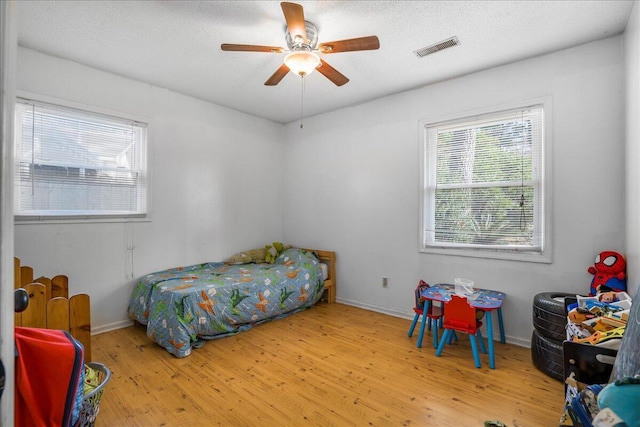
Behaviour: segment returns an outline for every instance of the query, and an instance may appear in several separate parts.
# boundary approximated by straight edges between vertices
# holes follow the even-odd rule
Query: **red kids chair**
[[[428,318],[428,329],[433,331],[433,345],[435,349],[438,345],[438,326],[442,327],[442,316],[443,314],[441,306],[434,306],[432,302],[427,302],[420,296],[424,289],[430,288],[428,284],[421,279],[414,293],[415,303],[414,312],[416,313],[408,332],[408,336],[411,337],[413,333],[420,316],[423,316],[419,335],[416,347],[421,348],[425,324]],[[424,311],[425,303],[428,303],[428,308],[426,316],[424,316]]]
[[[486,354],[486,350],[480,329],[482,322],[477,319],[476,308],[470,306],[466,298],[456,295],[452,295],[451,300],[445,303],[444,308],[445,313],[444,324],[444,332],[436,351],[436,356],[440,356],[445,344],[451,341],[451,338],[456,331],[468,333],[472,349],[475,365],[479,369],[481,366],[477,345],[475,340],[476,336],[480,341],[481,352]]]

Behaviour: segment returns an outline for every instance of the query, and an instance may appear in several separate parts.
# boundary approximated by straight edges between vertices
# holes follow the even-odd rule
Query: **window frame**
[[[129,222],[146,222],[151,221],[152,196],[152,181],[150,140],[151,130],[153,126],[150,118],[126,112],[111,110],[91,105],[23,91],[18,91],[16,95],[16,105],[22,101],[45,105],[70,110],[74,110],[80,113],[86,113],[97,117],[110,118],[122,121],[128,121],[142,125],[146,128],[142,149],[144,153],[145,163],[142,169],[145,175],[146,187],[145,207],[144,212],[127,214],[121,213],[98,213],[94,214],[85,212],[76,214],[57,213],[49,215],[27,214],[21,214],[14,211],[14,224],[19,225],[35,223],[67,224],[71,223],[112,222],[118,223]],[[14,169],[19,157],[15,148],[18,134],[16,130],[13,142],[15,151],[12,163]],[[13,189],[16,193],[18,184],[14,177]],[[14,123],[17,118],[14,112]],[[12,174],[15,178],[15,169]]]
[[[419,210],[419,252],[424,253],[533,262],[546,263],[551,263],[552,257],[551,201],[552,175],[551,155],[552,149],[552,100],[550,96],[526,100],[525,101],[481,108],[476,110],[431,117],[420,119],[418,128],[420,153],[419,160],[420,165]],[[497,116],[511,110],[528,108],[534,106],[541,106],[543,110],[543,142],[541,147],[540,164],[541,171],[539,189],[542,193],[540,200],[543,204],[540,222],[542,228],[541,239],[541,250],[532,250],[528,248],[490,246],[486,247],[470,247],[466,245],[458,245],[454,243],[446,243],[431,245],[426,244],[428,229],[434,229],[435,215],[427,215],[429,209],[433,209],[431,197],[427,181],[428,168],[434,166],[436,160],[434,155],[427,152],[428,148],[428,128],[440,124],[449,124],[469,122],[477,119],[481,116]]]

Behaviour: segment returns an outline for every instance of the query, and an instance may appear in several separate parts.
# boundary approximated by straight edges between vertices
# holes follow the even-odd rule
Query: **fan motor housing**
[[[318,41],[318,31],[316,26],[312,23],[308,21],[305,21],[305,27],[307,39],[300,42],[296,42],[292,37],[287,27],[285,25],[285,37],[288,48],[292,51],[298,51],[303,50],[312,51],[316,49]]]

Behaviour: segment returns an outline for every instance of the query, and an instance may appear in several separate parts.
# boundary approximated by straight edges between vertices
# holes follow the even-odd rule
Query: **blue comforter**
[[[231,265],[215,262],[169,269],[144,276],[137,281],[131,297],[128,311],[131,319],[147,326],[147,335],[177,357],[187,357],[193,347],[199,345],[203,339],[213,339],[248,329],[254,324],[300,310],[315,304],[322,296],[324,284],[319,261],[312,252],[292,248],[284,251],[273,264],[253,264]]]

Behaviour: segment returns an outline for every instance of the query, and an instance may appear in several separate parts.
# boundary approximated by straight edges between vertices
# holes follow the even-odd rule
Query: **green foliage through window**
[[[427,126],[425,166],[425,246],[485,247],[524,250],[541,250],[541,228],[542,202],[540,181],[542,165],[542,106],[529,108],[483,116],[472,120],[462,120]]]

